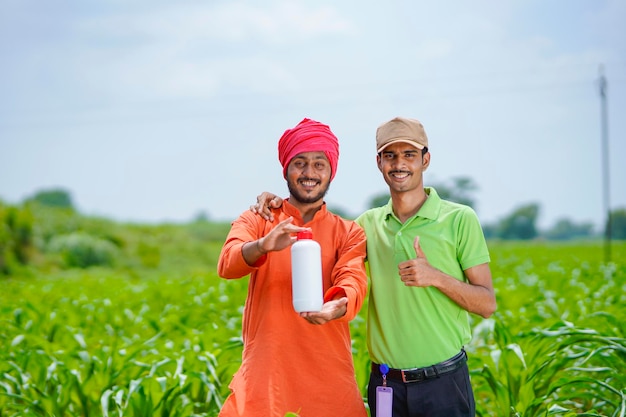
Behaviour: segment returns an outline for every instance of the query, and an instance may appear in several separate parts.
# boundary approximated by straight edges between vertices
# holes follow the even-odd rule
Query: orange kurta
[[[365,234],[359,226],[327,211],[325,203],[311,221],[304,225],[298,210],[285,199],[281,209],[274,209],[274,222],[269,222],[250,212],[244,212],[233,224],[219,258],[218,273],[223,278],[239,278],[250,274],[249,287],[244,311],[242,328],[244,345],[241,367],[236,373],[230,385],[231,393],[220,412],[219,417],[284,417],[287,412],[295,412],[304,417],[363,417],[367,415],[356,381],[351,351],[349,324],[361,308],[367,291],[367,280],[364,264],[366,247]],[[296,313],[292,305],[290,248],[270,253],[259,260],[255,266],[248,266],[242,255],[242,245],[265,235],[277,224],[290,216],[294,217],[293,224],[312,228],[314,238],[321,246],[325,302],[343,294],[349,298],[346,316],[322,325],[312,325]]]

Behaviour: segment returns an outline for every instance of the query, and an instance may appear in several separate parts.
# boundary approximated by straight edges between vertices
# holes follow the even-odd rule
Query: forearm
[[[359,228],[352,231],[344,252],[340,255],[334,269],[333,286],[326,294],[327,299],[332,298],[345,297],[349,300],[346,313],[340,320],[351,321],[358,314],[362,307],[367,293],[367,276],[365,266],[365,257],[366,249],[364,232]]]
[[[485,318],[491,317],[496,308],[496,301],[493,289],[482,285],[461,281],[438,270],[432,284],[462,308],[472,313],[477,314]]]
[[[333,318],[348,322],[354,319],[362,306],[364,297],[360,296],[359,291],[351,286],[344,287],[340,286],[334,286],[329,289],[324,296],[325,303],[334,301],[344,298],[346,299],[345,309],[341,314]]]
[[[217,266],[218,274],[221,278],[231,279],[235,279],[243,277],[249,274],[257,268],[263,263],[264,258],[262,246],[257,246],[257,240],[243,242],[237,239],[227,240],[221,251]]]
[[[254,241],[246,242],[242,247],[242,255],[246,263],[251,266],[255,265],[268,251],[264,249],[263,244],[263,238],[260,238]]]

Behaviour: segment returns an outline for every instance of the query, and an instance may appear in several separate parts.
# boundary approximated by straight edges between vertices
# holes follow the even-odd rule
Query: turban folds
[[[280,139],[278,145],[278,157],[283,169],[283,175],[286,179],[286,173],[289,162],[297,155],[304,152],[311,152],[320,151],[324,152],[331,166],[331,182],[336,173],[339,155],[339,146],[337,137],[334,135],[328,126],[314,120],[304,118],[300,123],[293,128],[286,130]]]

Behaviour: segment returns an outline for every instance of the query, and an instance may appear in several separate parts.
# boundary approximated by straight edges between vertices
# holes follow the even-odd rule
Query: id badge
[[[382,386],[376,386],[376,417],[392,417],[392,409],[393,391],[392,387]]]

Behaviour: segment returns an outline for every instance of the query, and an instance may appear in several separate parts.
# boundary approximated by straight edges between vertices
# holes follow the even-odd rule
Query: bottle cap
[[[297,238],[298,240],[305,239],[312,239],[313,237],[312,231],[306,230],[308,231],[301,231],[297,233]]]

